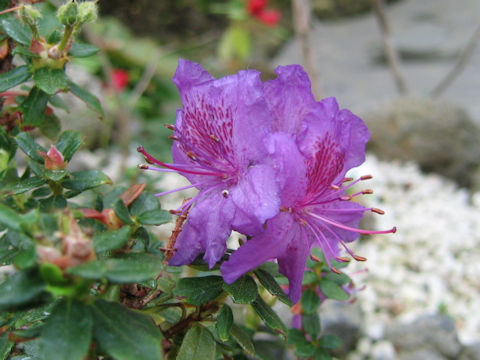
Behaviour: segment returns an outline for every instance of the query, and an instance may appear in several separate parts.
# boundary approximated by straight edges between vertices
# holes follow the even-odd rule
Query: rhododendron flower
[[[267,163],[268,153],[263,141],[271,131],[272,118],[265,99],[259,72],[253,70],[241,71],[237,74],[216,80],[198,64],[181,59],[173,80],[180,92],[183,107],[178,110],[175,126],[169,126],[174,132],[171,137],[174,141],[172,148],[173,164],[166,164],[155,159],[141,147],[138,150],[145,155],[147,161],[161,166],[165,169],[145,165],[141,168],[162,171],[174,171],[186,177],[193,184],[182,188],[157,194],[161,195],[187,188],[196,187],[199,191],[198,195],[177,209],[177,213],[183,213],[192,206],[187,219],[176,241],[176,251],[170,261],[170,265],[182,265],[191,263],[198,255],[204,252],[204,258],[211,268],[226,252],[226,242],[232,229],[251,235],[260,232],[264,222],[278,213],[280,205],[278,188],[273,168]]]
[[[271,26],[275,26],[279,21],[281,17],[280,11],[272,9],[266,9],[268,4],[267,0],[248,0],[246,6],[248,13],[258,20],[266,25]]]
[[[329,265],[332,258],[341,261],[348,260],[340,256],[339,247],[343,248],[356,260],[365,260],[350,251],[346,244],[358,238],[359,234],[395,233],[395,228],[384,231],[374,231],[358,229],[358,222],[366,211],[383,212],[374,208],[366,208],[351,200],[357,196],[372,191],[367,190],[350,195],[346,191],[355,184],[371,177],[367,176],[354,180],[345,177],[348,170],[361,164],[365,158],[365,145],[369,138],[368,129],[362,120],[347,110],[340,110],[334,97],[316,102],[311,92],[310,82],[307,75],[299,65],[276,68],[278,78],[265,83],[266,100],[274,117],[274,133],[266,140],[269,156],[274,165],[281,190],[281,212],[266,222],[266,229],[249,240],[231,255],[228,261],[222,264],[221,271],[226,282],[232,283],[242,275],[269,260],[277,259],[280,272],[289,279],[289,295],[294,303],[300,299],[302,278],[311,247],[316,246],[321,248]]]

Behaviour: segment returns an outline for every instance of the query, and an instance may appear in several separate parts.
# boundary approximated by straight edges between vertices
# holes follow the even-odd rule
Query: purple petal
[[[269,108],[274,115],[274,120],[273,127],[274,131],[281,131],[296,134],[299,128],[302,120],[310,110],[311,106],[315,103],[315,99],[312,93],[310,81],[308,75],[300,65],[291,65],[287,66],[280,66],[275,69],[275,73],[279,76],[276,79],[265,82],[265,92]]]
[[[282,256],[278,258],[279,272],[286,276],[289,281],[289,296],[293,303],[299,302],[301,296],[303,275],[305,270],[307,259],[310,253],[310,246],[307,238],[302,230],[302,225],[295,224],[295,229],[293,232],[294,238],[290,241],[286,250]]]
[[[169,261],[169,265],[176,266],[187,265],[194,261],[197,256],[204,251],[202,244],[199,241],[199,236],[195,229],[187,222],[183,226],[181,232],[176,240],[175,248],[176,250],[173,256]]]
[[[172,80],[177,86],[179,90],[181,96],[183,101],[186,91],[195,86],[214,80],[214,79],[201,65],[197,63],[191,62],[185,59],[179,59],[178,65],[174,76]]]
[[[294,220],[290,214],[281,213],[274,218],[268,221],[266,231],[249,240],[232,254],[227,262],[225,262],[221,265],[220,269],[226,283],[232,283],[244,274],[254,269],[265,262],[279,257],[285,250],[289,242],[291,228]]]
[[[251,218],[250,223],[257,223],[259,227],[268,219],[273,217],[279,212],[280,202],[278,185],[275,178],[275,172],[269,165],[255,165],[250,167],[247,173],[239,180],[238,184],[230,189],[230,195],[234,204],[245,214]],[[240,228],[237,223],[236,230],[246,233],[245,229]]]
[[[281,190],[281,205],[288,207],[293,206],[297,200],[302,198],[305,193],[307,185],[305,158],[299,151],[296,142],[296,137],[292,134],[278,132],[273,134],[266,139],[265,143],[271,159],[274,170],[275,168],[276,178]]]

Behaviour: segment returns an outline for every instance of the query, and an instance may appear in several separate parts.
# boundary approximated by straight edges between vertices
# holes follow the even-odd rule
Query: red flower
[[[122,69],[113,69],[112,74],[111,83],[114,89],[120,92],[124,90],[128,84],[129,82],[129,76],[128,72]]]
[[[266,0],[248,0],[246,6],[248,13],[263,23],[268,26],[275,26],[279,21],[281,17],[280,11],[271,9],[273,10],[265,9],[269,2]]]

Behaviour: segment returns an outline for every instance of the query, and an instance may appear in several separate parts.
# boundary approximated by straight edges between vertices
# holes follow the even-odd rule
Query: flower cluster
[[[267,9],[268,1],[266,0],[248,0],[246,6],[247,12],[253,17],[264,24],[268,26],[273,26],[277,25],[281,18],[281,12],[277,10],[273,9]]]
[[[354,184],[372,177],[363,176],[355,180],[345,176],[348,170],[359,165],[364,161],[369,132],[363,121],[348,110],[341,110],[333,97],[317,102],[312,94],[308,76],[300,65],[281,66],[276,69],[277,78],[263,83],[257,70],[248,70],[216,80],[198,64],[181,59],[173,80],[179,89],[183,106],[178,112],[175,125],[168,125],[173,131],[172,164],[161,162],[147,153],[143,147],[138,148],[150,165],[141,165],[143,169],[176,172],[186,177],[192,184],[187,187],[166,192],[159,195],[192,187],[199,189],[198,194],[175,211],[179,214],[189,213],[175,244],[175,253],[170,261],[171,265],[191,264],[201,253],[211,269],[221,260],[227,249],[226,242],[232,230],[245,234],[249,239],[219,266],[225,281],[230,284],[247,272],[270,260],[277,260],[280,272],[289,279],[289,295],[294,303],[299,300],[303,275],[311,247],[320,247],[329,265],[331,260],[349,261],[340,255],[340,248],[345,249],[355,260],[365,260],[348,249],[347,244],[362,234],[393,233],[395,228],[383,231],[371,231],[358,228],[358,222],[366,211],[382,214],[380,209],[366,208],[353,200],[359,195],[372,192],[367,190],[352,194],[348,191]]]

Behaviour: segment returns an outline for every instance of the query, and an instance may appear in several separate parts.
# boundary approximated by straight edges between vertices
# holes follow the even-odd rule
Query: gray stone
[[[478,342],[464,347],[459,358],[459,360],[480,360],[480,342]]]
[[[462,349],[461,345],[458,338],[454,322],[451,318],[443,315],[425,315],[408,324],[397,324],[387,329],[386,336],[389,341],[391,341],[401,357],[402,360],[412,360],[416,359],[429,360],[438,360],[450,358],[457,359]],[[420,354],[430,354],[429,358],[418,355]]]
[[[380,158],[386,160],[397,159],[407,161],[412,160],[417,162],[424,171],[435,172],[454,180],[461,186],[476,188],[476,174],[480,167],[480,148],[477,143],[480,136],[480,128],[464,109],[446,101],[411,97],[406,97],[389,102],[364,116],[365,120],[371,131],[370,149]]]

